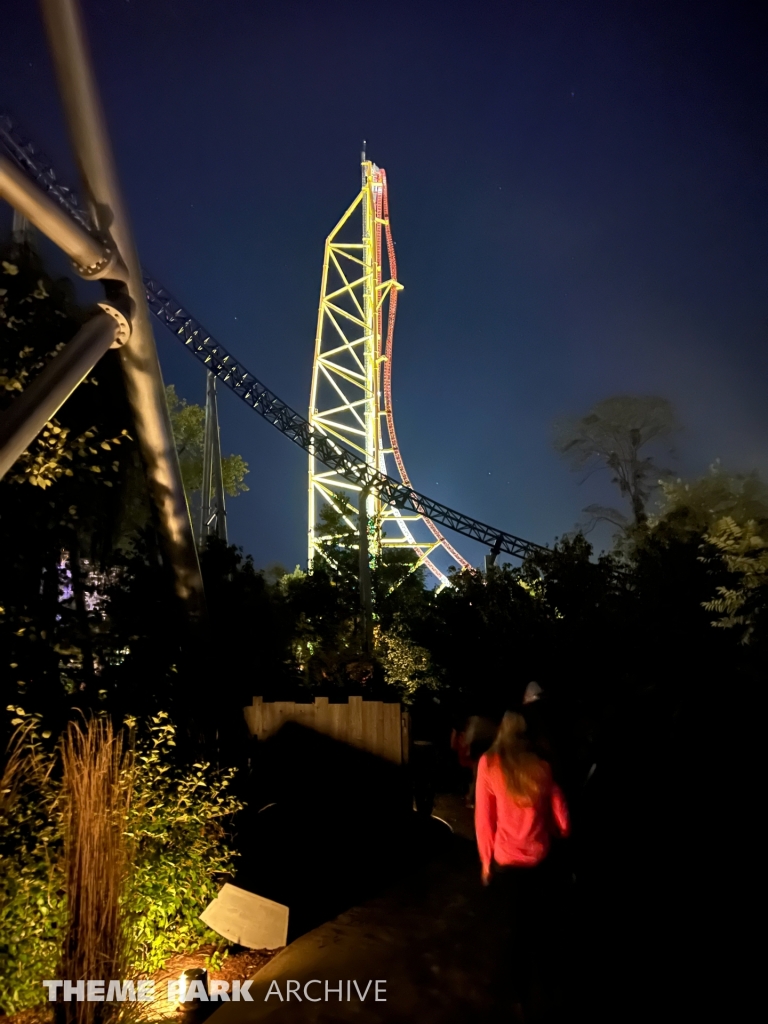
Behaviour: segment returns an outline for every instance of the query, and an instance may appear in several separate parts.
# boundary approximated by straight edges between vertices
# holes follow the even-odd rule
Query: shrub
[[[188,950],[206,940],[211,942],[211,933],[198,916],[218,892],[215,875],[232,870],[234,853],[228,844],[224,822],[241,808],[240,802],[228,791],[236,770],[215,770],[205,761],[181,769],[174,767],[171,753],[175,743],[175,728],[163,711],[152,719],[147,740],[137,745],[134,799],[129,818],[129,831],[135,845],[134,867],[127,896],[136,968],[141,973],[154,973],[173,952]]]
[[[225,821],[242,806],[229,790],[234,770],[219,771],[202,761],[188,767],[174,765],[175,728],[162,711],[139,730],[135,721],[128,721],[129,743],[133,750],[133,796],[124,822],[131,863],[122,898],[130,959],[135,977],[154,973],[172,953],[189,950],[214,938],[198,916],[217,892],[216,873],[230,871],[234,854],[228,842]],[[67,927],[66,875],[60,745],[51,745],[39,731],[39,716],[28,715],[20,708],[12,708],[18,729],[0,785],[0,1008],[8,1014],[41,1004],[46,996],[40,980],[56,977]]]
[[[51,754],[44,749],[36,729],[37,720],[31,716],[21,726],[0,783],[0,1010],[9,1013],[40,1003],[45,995],[41,979],[56,977],[55,969],[60,956],[66,920],[66,903],[61,862],[62,840],[62,822],[51,813],[58,793],[58,784],[50,777]]]

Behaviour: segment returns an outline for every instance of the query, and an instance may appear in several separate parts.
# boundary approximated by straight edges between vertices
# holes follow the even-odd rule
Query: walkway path
[[[491,994],[492,976],[497,964],[498,942],[493,928],[490,890],[481,888],[476,850],[471,838],[471,816],[457,799],[440,801],[435,812],[453,825],[457,833],[446,837],[439,854],[381,897],[353,909],[296,940],[256,975],[251,991],[254,1001],[225,1005],[209,1018],[209,1024],[256,1024],[260,1022],[302,1024],[354,1021],[358,1024],[413,1021],[422,1024],[456,1024],[510,1020],[509,1013]],[[281,1001],[275,989],[286,999],[288,980],[298,982],[303,996],[305,983],[315,978],[322,983],[306,990],[311,997],[324,996],[325,982],[329,988],[329,1001]],[[356,997],[353,980],[363,993],[369,981],[384,981],[379,987],[381,1001],[374,1001],[374,984],[363,1003]],[[352,998],[347,1002],[347,981]],[[342,982],[341,1001],[337,990]]]
[[[493,1019],[487,991],[489,984],[490,939],[480,929],[482,894],[473,850],[459,847],[445,860],[417,873],[382,897],[348,912],[296,940],[256,975],[251,991],[255,1002],[225,1005],[209,1020],[209,1024],[251,1024],[262,1021],[300,1023],[356,1021],[362,1024],[396,1021],[445,1022]],[[281,1003],[276,994],[264,1002],[272,982],[276,979],[285,998],[287,979],[297,980],[303,989],[305,982],[315,978],[335,989],[342,982],[343,1003],[334,992],[328,1002]],[[373,985],[364,1004],[356,998],[346,1002],[346,981],[356,980],[362,992],[370,979],[387,982],[380,989],[387,1002],[373,1002]],[[322,985],[307,990],[315,997],[324,990]]]

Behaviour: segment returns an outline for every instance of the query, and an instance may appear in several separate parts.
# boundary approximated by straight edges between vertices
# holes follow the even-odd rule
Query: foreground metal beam
[[[194,616],[204,614],[203,586],[195,543],[166,404],[164,387],[147,308],[138,258],[121,194],[77,0],[41,0],[41,7],[73,148],[97,232],[118,255],[126,268],[126,288],[131,301],[132,337],[120,352],[127,393],[134,417],[136,432],[146,467],[151,493],[157,509],[166,552],[174,574],[177,593]]]
[[[50,360],[41,372],[0,416],[0,480],[28,447],[110,347],[114,345],[121,329],[118,320],[107,312],[99,312],[85,324],[70,342]],[[127,334],[127,323],[124,328]]]
[[[108,248],[94,238],[64,212],[60,205],[52,200],[7,158],[0,156],[0,196],[67,254],[81,275],[91,279],[107,276],[115,277],[119,275],[113,255]]]

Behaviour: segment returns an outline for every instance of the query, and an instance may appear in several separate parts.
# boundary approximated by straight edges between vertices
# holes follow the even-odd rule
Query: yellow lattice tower
[[[326,240],[317,328],[309,416],[314,430],[334,437],[379,471],[388,474],[387,457],[394,459],[397,473],[406,485],[410,485],[397,444],[391,406],[391,351],[397,293],[403,287],[397,282],[394,249],[389,226],[386,173],[363,157],[361,190]],[[468,565],[429,520],[383,506],[374,492],[366,500],[370,555],[375,560],[383,547],[411,548],[417,555],[417,565],[425,564],[443,586],[448,579],[428,556],[441,545],[459,565]],[[309,565],[318,557],[329,558],[325,546],[332,538],[317,534],[317,518],[322,503],[327,502],[342,516],[350,532],[358,532],[351,516],[358,515],[359,489],[309,456]],[[412,527],[419,520],[427,526],[431,535],[426,541],[415,538]],[[381,268],[385,261],[389,271],[385,279]]]

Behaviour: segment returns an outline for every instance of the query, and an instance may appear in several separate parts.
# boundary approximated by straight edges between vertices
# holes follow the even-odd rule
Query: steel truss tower
[[[314,432],[339,441],[380,473],[389,474],[388,458],[405,486],[411,487],[398,446],[393,420],[391,380],[393,335],[398,292],[404,287],[398,282],[394,244],[390,227],[386,173],[362,156],[362,189],[326,240],[309,411],[309,420]],[[413,549],[417,557],[416,566],[425,565],[443,588],[449,581],[430,556],[440,547],[462,568],[469,564],[448,542],[433,522],[425,516],[383,504],[373,489],[365,498],[369,556],[374,563],[384,547]],[[350,517],[358,514],[361,490],[337,472],[322,465],[309,450],[309,566],[318,558],[328,559],[324,544],[332,539],[319,531],[318,515],[325,502],[342,515],[351,533],[359,529]]]

